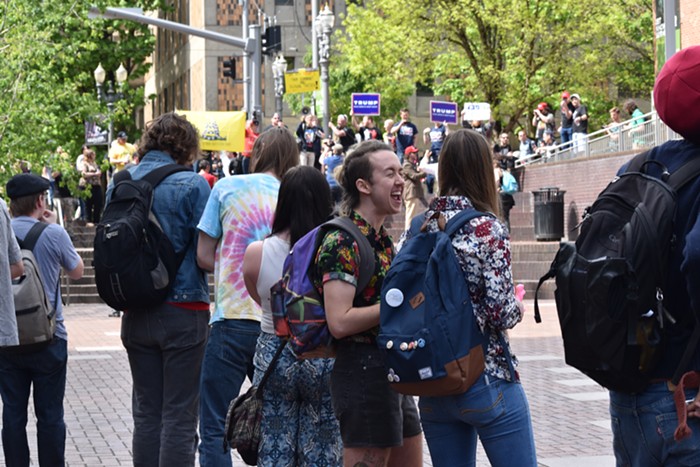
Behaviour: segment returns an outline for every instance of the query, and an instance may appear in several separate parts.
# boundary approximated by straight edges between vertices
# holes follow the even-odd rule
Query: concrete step
[[[544,283],[540,288],[538,298],[541,300],[550,299],[554,299],[554,292],[556,288],[554,278]],[[516,284],[524,284],[526,292],[525,299],[533,299],[534,301],[536,288],[537,288],[538,280],[519,280],[516,276],[515,281]]]
[[[513,262],[542,261],[551,262],[554,258],[559,248],[559,242],[536,242],[532,241],[526,242],[519,242],[513,241],[511,244],[511,254]]]
[[[521,282],[525,280],[537,280],[549,271],[550,267],[550,262],[539,261],[541,262],[533,261],[523,262],[512,263],[512,271],[513,277],[516,282]]]

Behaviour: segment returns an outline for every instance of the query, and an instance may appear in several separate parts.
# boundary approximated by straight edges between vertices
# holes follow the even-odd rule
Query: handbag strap
[[[276,365],[276,364],[280,357],[287,344],[287,341],[283,341],[281,345],[278,348],[274,356],[264,374],[260,382],[257,387],[256,393],[256,397],[260,398],[262,395],[263,389],[265,385]]]

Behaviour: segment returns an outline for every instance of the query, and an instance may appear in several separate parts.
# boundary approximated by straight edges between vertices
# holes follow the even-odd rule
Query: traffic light
[[[262,39],[262,53],[266,55],[273,56],[278,52],[281,51],[281,26],[277,25],[272,26],[268,26],[263,34]]]
[[[230,78],[235,81],[236,77],[236,62],[233,57],[223,62],[223,76]]]

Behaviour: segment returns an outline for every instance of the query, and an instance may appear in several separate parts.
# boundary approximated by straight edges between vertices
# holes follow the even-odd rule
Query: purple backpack
[[[324,346],[330,346],[333,339],[328,328],[323,303],[323,298],[314,285],[311,271],[319,248],[328,231],[340,229],[352,236],[358,245],[360,258],[360,272],[356,294],[356,298],[368,284],[374,272],[375,264],[375,255],[372,246],[356,225],[348,217],[338,217],[326,222],[310,231],[295,243],[284,263],[282,279],[271,288],[271,305],[276,335],[288,340],[290,349],[298,356]]]

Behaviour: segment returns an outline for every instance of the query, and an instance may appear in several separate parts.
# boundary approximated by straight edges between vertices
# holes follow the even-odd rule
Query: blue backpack
[[[518,185],[517,181],[513,175],[507,170],[502,170],[502,181],[501,190],[505,193],[510,195],[515,194],[518,190]]]
[[[295,243],[284,263],[282,279],[271,288],[271,306],[276,336],[289,340],[288,347],[300,358],[306,353],[332,345],[333,340],[327,325],[323,299],[314,285],[311,272],[319,248],[327,231],[340,229],[350,234],[359,246],[360,268],[356,297],[360,295],[371,279],[375,268],[375,257],[373,247],[355,224],[348,217],[339,217],[330,220],[310,231]]]
[[[410,230],[412,235],[396,256],[383,282],[380,310],[380,331],[377,342],[384,355],[388,373],[387,377],[394,389],[402,394],[424,396],[444,396],[464,393],[485,370],[484,357],[487,339],[480,330],[475,318],[465,276],[459,264],[450,238],[471,219],[486,215],[471,208],[456,214],[447,224],[442,214],[436,213],[430,218],[437,219],[441,230],[427,233],[425,217],[421,214],[412,220]]]

